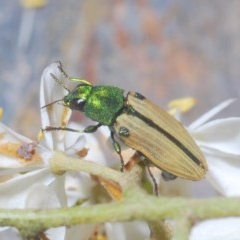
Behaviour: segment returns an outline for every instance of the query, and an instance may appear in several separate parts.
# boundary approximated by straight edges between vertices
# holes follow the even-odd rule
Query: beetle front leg
[[[96,125],[91,125],[85,128],[84,131],[86,133],[92,133],[96,131],[97,131],[98,128],[102,126],[103,125],[99,123]]]
[[[103,125],[99,123],[96,125],[91,125],[82,130],[80,130],[64,127],[55,127],[47,126],[46,128],[42,129],[42,132],[47,131],[60,131],[58,130],[68,131],[80,133],[92,133],[96,131],[100,126],[101,126]]]

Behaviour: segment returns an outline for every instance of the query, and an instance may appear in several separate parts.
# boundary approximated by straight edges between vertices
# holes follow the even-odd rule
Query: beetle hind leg
[[[151,177],[151,178],[153,182],[154,188],[154,192],[157,197],[159,194],[158,189],[158,185],[156,180],[154,176],[153,175],[153,174],[150,169],[148,164],[145,164],[146,167],[150,177]]]
[[[137,152],[139,156],[139,158],[144,164],[148,172],[148,173],[151,178],[153,183],[154,191],[155,195],[157,196],[159,195],[158,186],[157,182],[149,166],[148,160],[147,159],[142,153],[138,152]]]

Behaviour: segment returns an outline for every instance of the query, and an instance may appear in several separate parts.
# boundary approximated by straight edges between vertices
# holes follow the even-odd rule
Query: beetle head
[[[64,102],[66,106],[73,110],[77,110],[83,112],[84,112],[84,106],[86,102],[90,95],[92,89],[92,85],[90,84],[84,83],[79,85],[75,88],[75,89],[67,94],[63,99]]]

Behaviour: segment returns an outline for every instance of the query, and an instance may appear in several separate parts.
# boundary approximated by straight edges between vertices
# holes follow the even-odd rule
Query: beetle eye
[[[84,107],[86,100],[82,98],[74,98],[76,99],[72,99],[70,103],[70,108],[73,109],[83,112],[84,112]]]

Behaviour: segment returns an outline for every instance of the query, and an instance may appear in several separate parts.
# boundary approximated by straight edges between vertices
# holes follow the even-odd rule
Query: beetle
[[[63,101],[65,106],[84,113],[86,117],[98,123],[87,127],[83,130],[78,130],[65,127],[53,127],[49,126],[42,130],[48,131],[57,130],[64,130],[78,132],[93,133],[100,127],[104,125],[109,127],[114,149],[119,155],[121,160],[122,166],[121,170],[123,171],[124,163],[121,154],[121,147],[117,140],[115,140],[115,135],[126,145],[137,151],[141,159],[151,163],[162,170],[162,175],[165,180],[171,180],[177,177],[194,181],[203,179],[207,170],[207,164],[203,154],[193,139],[183,125],[172,116],[138,92],[129,92],[124,97],[124,90],[114,86],[104,85],[94,86],[86,80],[76,79],[69,78],[60,65],[59,69],[66,77],[79,83],[72,91],[68,90],[68,94],[62,99],[53,102],[43,107],[46,107],[58,101]],[[51,75],[59,84],[63,84],[52,74]]]

